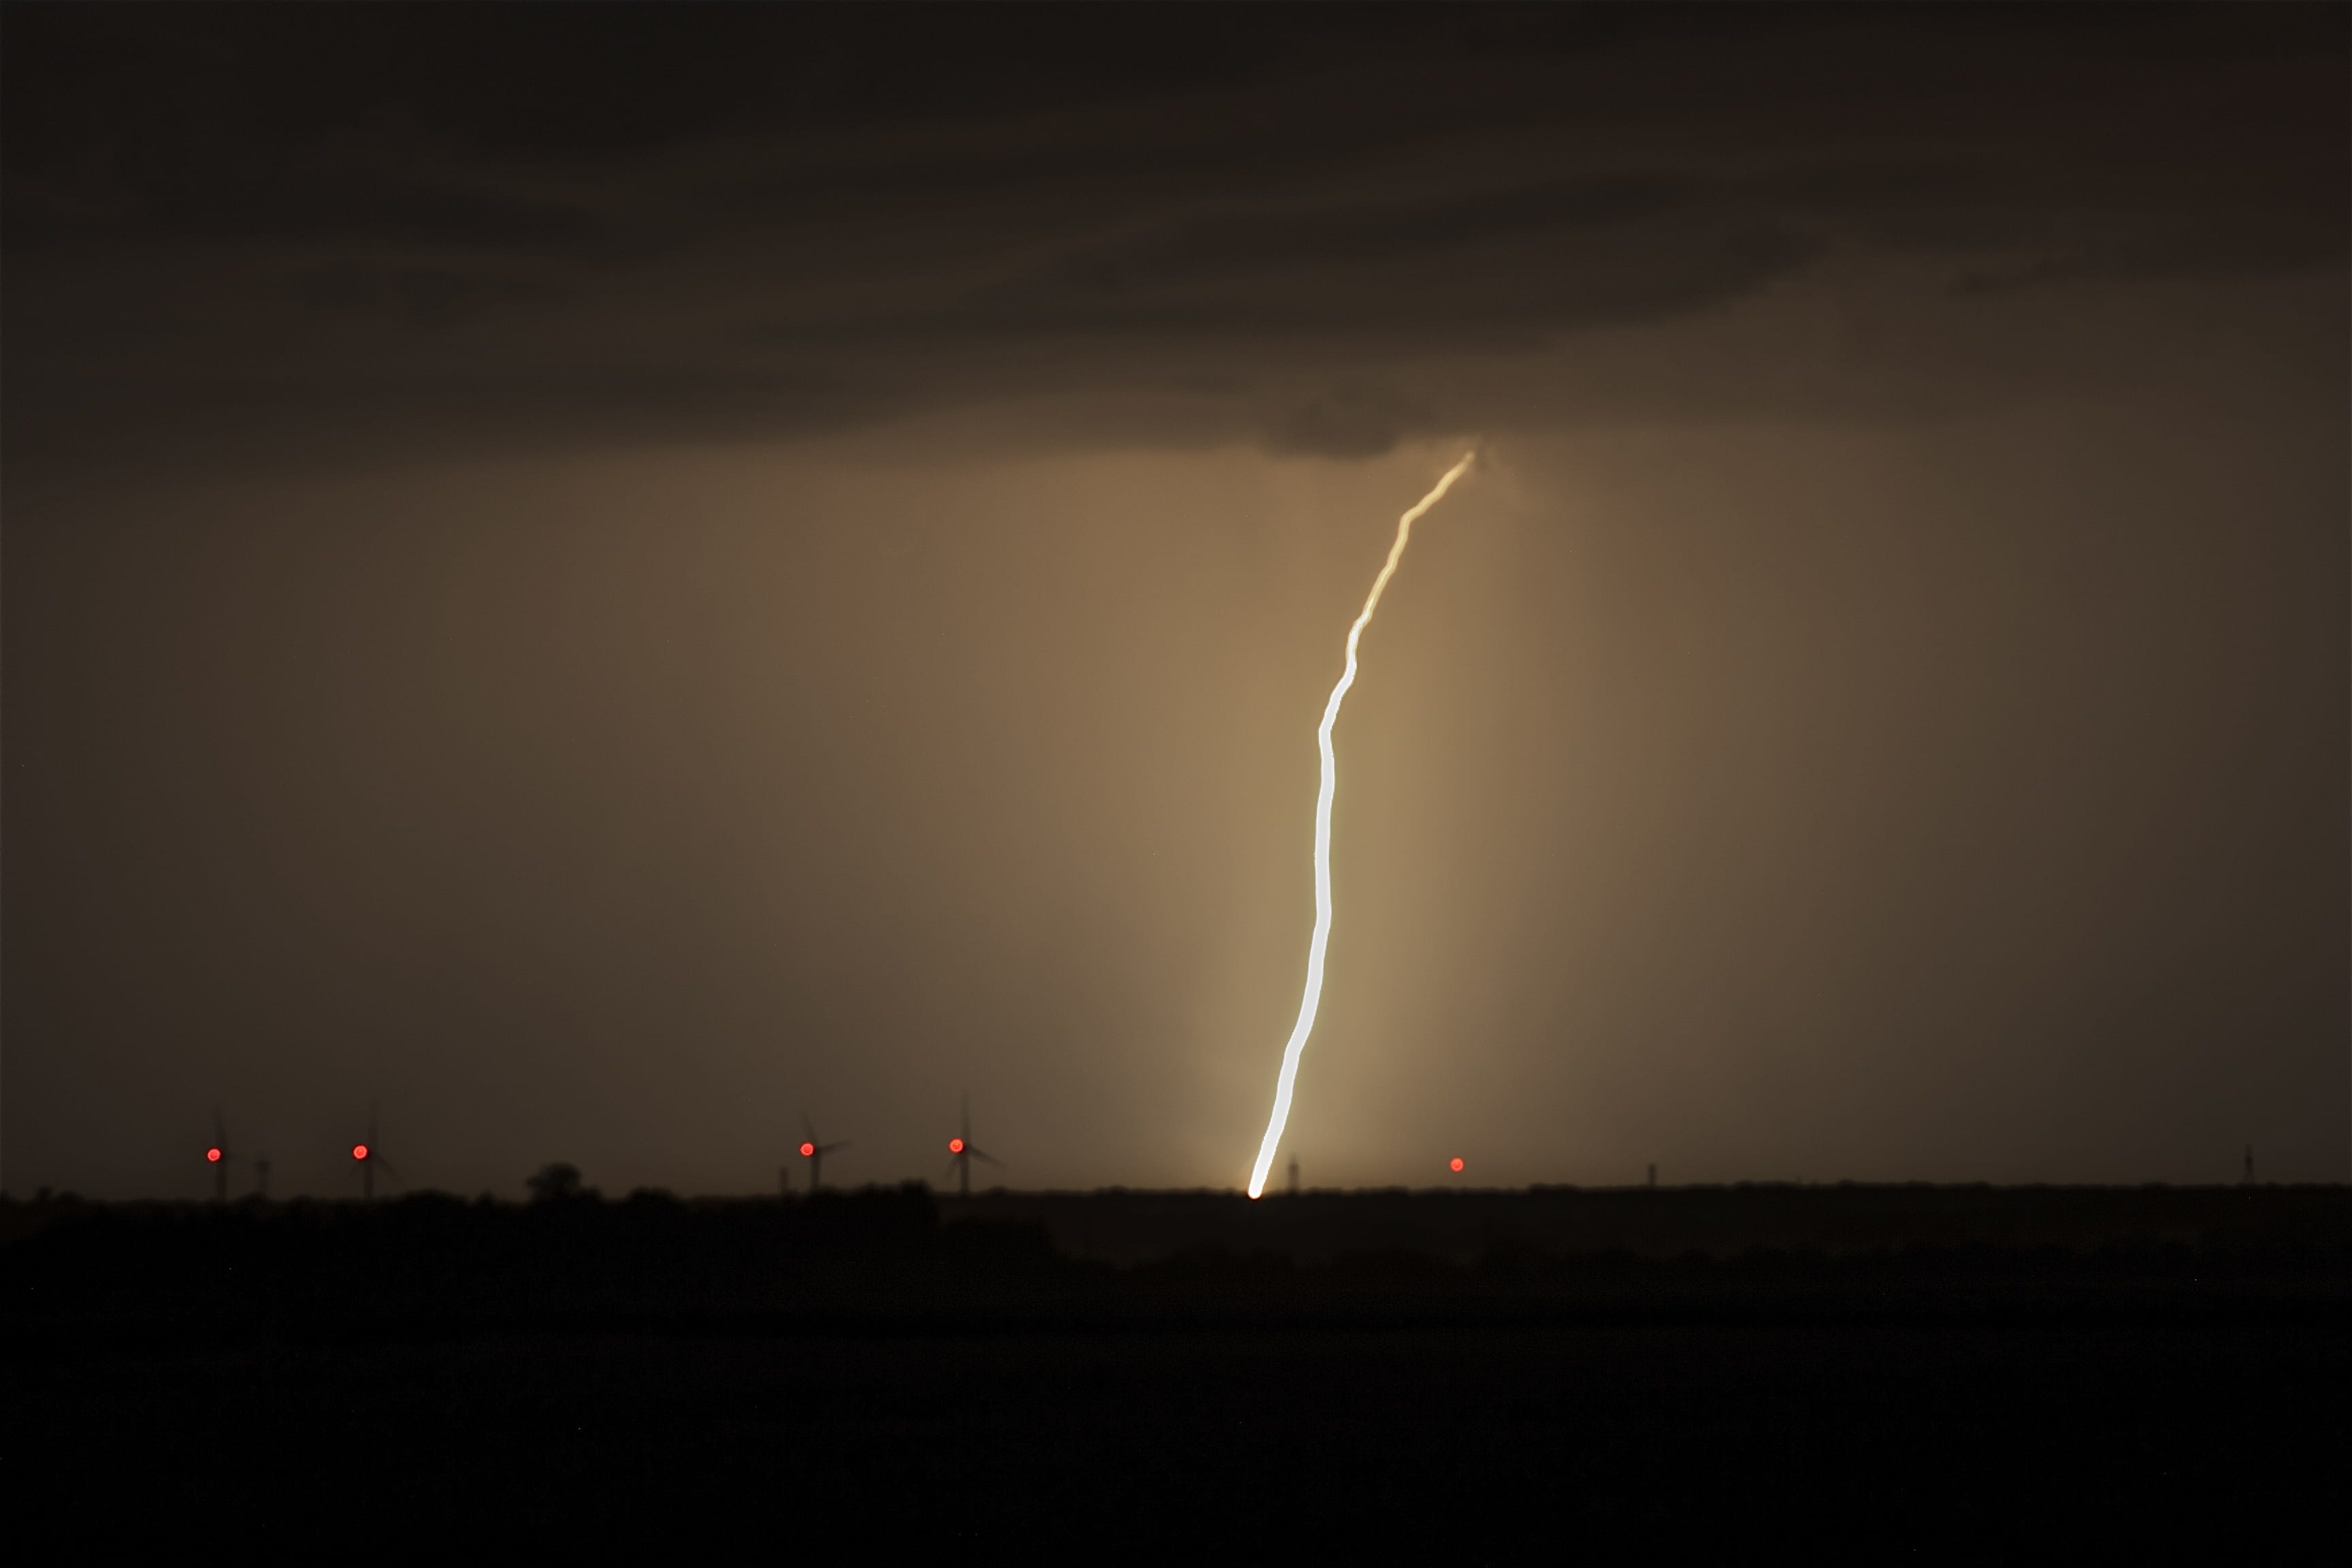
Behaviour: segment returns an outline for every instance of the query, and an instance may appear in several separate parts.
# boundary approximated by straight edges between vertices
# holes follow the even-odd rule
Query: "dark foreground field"
[[[55,1560],[158,1539],[196,1558],[470,1555],[495,1541],[592,1556],[956,1548],[992,1556],[1514,1561],[1582,1553],[1658,1561],[1714,1554],[2281,1561],[2290,1547],[2339,1539],[2352,1464],[2352,1198],[2342,1189],[1742,1188],[1659,1192],[1313,1195],[1250,1205],[1216,1194],[1012,1195],[941,1202],[908,1190],[782,1203],[571,1202],[521,1208],[422,1198],[388,1205],[208,1208],[0,1205],[9,1539]]]

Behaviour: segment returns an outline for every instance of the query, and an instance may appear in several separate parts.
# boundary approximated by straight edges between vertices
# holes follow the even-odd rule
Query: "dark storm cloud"
[[[1339,386],[1308,403],[1271,432],[1269,444],[1275,450],[1345,458],[1374,457],[1391,450],[1407,435],[1427,430],[1433,423],[1427,409],[1375,386],[1349,384]]]
[[[1611,11],[1055,13],[601,9],[572,13],[431,8],[13,11],[8,17],[5,196],[13,445],[58,464],[169,450],[288,455],[292,438],[371,449],[553,441],[589,405],[576,441],[777,433],[975,401],[1192,387],[1207,426],[1336,454],[1381,448],[1346,399],[1432,355],[1537,353],[1593,328],[1671,320],[1734,304],[1840,250],[1927,258],[1999,333],[2002,298],[2041,285],[2233,277],[2338,265],[2346,251],[2342,11]],[[1436,388],[1419,394],[1434,423],[1474,416]],[[1736,404],[1738,385],[1696,363],[1685,378]]]
[[[1205,333],[1294,347],[1299,339],[1323,338],[1340,350],[1368,342],[1388,352],[1528,342],[1581,324],[1644,319],[1738,296],[1801,261],[1809,247],[1799,237],[1656,182],[1508,189],[1488,194],[1221,216],[1208,223],[1082,251],[1000,285],[974,291],[939,314],[902,325],[941,333],[1022,335],[1062,333],[1196,341]]]
[[[550,298],[558,292],[561,285],[546,278],[449,267],[389,267],[362,262],[322,265],[299,280],[296,294],[316,308],[365,316],[387,316],[425,325],[449,325],[507,304]]]

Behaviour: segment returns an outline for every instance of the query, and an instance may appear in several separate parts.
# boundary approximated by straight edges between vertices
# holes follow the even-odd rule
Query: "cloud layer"
[[[1018,400],[1147,401],[1170,439],[1253,437],[1276,449],[1365,456],[1408,434],[1593,403],[1573,375],[1528,372],[1608,331],[1671,328],[1778,300],[1866,292],[1956,341],[2011,337],[2027,353],[2010,391],[2061,371],[2031,353],[2043,322],[2019,295],[2336,275],[2345,258],[2347,19],[2336,10],[1735,12],[1052,13],[710,9],[638,13],[16,11],[7,18],[6,200],[12,445],[58,464],[315,450],[351,453],[776,436]],[[1673,397],[1784,414],[1790,384],[1698,345],[1676,346]],[[1848,342],[1838,352],[1889,384],[1972,370]],[[1507,381],[1507,409],[1475,389]]]

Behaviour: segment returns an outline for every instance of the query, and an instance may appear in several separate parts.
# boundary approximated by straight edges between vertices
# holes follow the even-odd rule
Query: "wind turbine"
[[[205,1152],[205,1158],[212,1167],[215,1179],[215,1203],[225,1205],[227,1196],[228,1172],[232,1163],[223,1110],[217,1104],[215,1109],[215,1138]]]
[[[960,1135],[950,1140],[950,1166],[957,1173],[960,1197],[970,1196],[970,1169],[971,1160],[977,1159],[1000,1168],[1006,1168],[1003,1162],[977,1148],[971,1140],[968,1090],[962,1097]]]
[[[812,1195],[821,1189],[821,1176],[822,1160],[825,1155],[850,1147],[848,1141],[828,1143],[821,1142],[808,1115],[803,1111],[805,1139],[799,1146],[799,1153],[810,1162],[810,1192]]]
[[[354,1144],[351,1151],[352,1159],[359,1165],[362,1176],[363,1202],[372,1202],[373,1194],[373,1173],[375,1166],[383,1163],[388,1175],[405,1187],[405,1183],[381,1152],[377,1140],[377,1110],[375,1102],[371,1101],[365,1140]]]
[[[205,1158],[214,1172],[215,1205],[224,1205],[227,1202],[230,1170],[240,1161],[233,1154],[222,1109],[217,1104],[215,1109],[215,1136],[205,1151]],[[254,1173],[256,1197],[266,1199],[271,1165],[268,1154],[264,1152],[243,1163],[250,1164]]]

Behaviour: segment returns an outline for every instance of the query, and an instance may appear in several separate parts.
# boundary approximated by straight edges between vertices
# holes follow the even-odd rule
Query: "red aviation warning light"
[[[799,1152],[803,1158],[813,1158],[816,1153],[816,1144],[812,1141],[804,1141],[799,1147]]]
[[[1449,1163],[1450,1170],[1454,1173],[1461,1173],[1465,1168],[1465,1162],[1463,1158],[1456,1156],[1451,1159]]]
[[[356,1161],[365,1162],[369,1157],[369,1147],[364,1143],[358,1143],[352,1148],[352,1157]]]
[[[217,1146],[207,1147],[205,1157],[208,1163],[218,1164],[223,1160],[223,1151]]]
[[[958,1137],[949,1140],[948,1148],[951,1153],[960,1154],[963,1152],[965,1148],[964,1139]]]

